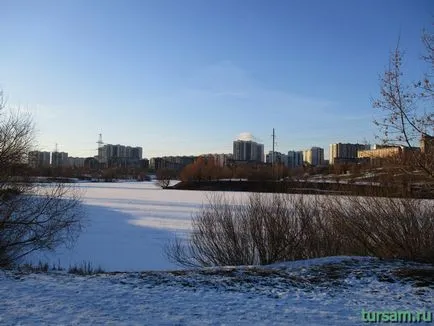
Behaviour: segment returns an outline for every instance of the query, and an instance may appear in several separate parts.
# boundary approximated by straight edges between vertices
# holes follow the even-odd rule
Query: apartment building
[[[367,150],[363,150],[358,152],[358,158],[375,159],[381,159],[395,157],[400,157],[402,158],[414,151],[419,151],[419,148],[411,148],[403,146],[393,146],[375,145],[373,149]]]
[[[264,162],[264,145],[250,140],[246,141],[247,140],[235,140],[233,143],[233,158],[235,161],[256,162]]]
[[[287,159],[288,165],[286,165],[290,168],[295,168],[303,166],[303,151],[288,151]]]
[[[98,154],[97,158],[99,162],[105,166],[112,167],[110,166],[123,167],[134,165],[139,165],[139,163],[142,158],[142,147],[134,147],[117,144],[116,145],[110,144],[106,144],[98,149]]]
[[[42,151],[32,151],[28,153],[28,162],[29,166],[33,168],[48,167],[50,166],[50,159],[51,155],[50,152]]]
[[[64,167],[69,165],[68,157],[68,153],[66,152],[52,152],[51,157],[51,166],[54,167]]]
[[[68,166],[74,168],[80,168],[84,167],[85,163],[85,158],[77,157],[68,157]]]
[[[229,162],[233,160],[233,154],[229,153],[230,154],[216,154],[211,153],[207,154],[199,155],[201,156],[208,159],[208,158],[212,158],[214,160],[215,164],[222,167],[228,165]]]
[[[273,157],[273,153],[274,152],[270,151],[269,152],[266,156],[266,163],[270,163],[269,164],[273,163],[278,164],[282,164],[286,166],[288,166],[288,156],[285,154],[278,152],[275,151],[274,154],[274,160]]]
[[[150,168],[156,171],[163,168],[168,169],[179,171],[180,171],[187,165],[193,163],[196,158],[195,156],[166,156],[162,157],[154,157],[149,160],[149,168]]]
[[[324,165],[324,149],[319,147],[313,147],[311,148],[303,151],[303,161],[313,166],[320,166]]]
[[[366,150],[370,150],[370,145],[357,144],[345,143],[336,143],[334,144],[330,144],[330,158],[329,160],[330,164],[352,162],[356,162],[358,157],[358,151]]]

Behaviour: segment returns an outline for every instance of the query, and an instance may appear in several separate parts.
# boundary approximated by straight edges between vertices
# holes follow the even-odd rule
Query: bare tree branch
[[[35,251],[42,250],[51,250],[61,244],[71,244],[81,231],[83,219],[83,212],[80,205],[80,196],[79,192],[63,184],[43,186],[32,183],[20,176],[12,175],[13,167],[24,163],[28,153],[34,142],[33,123],[30,116],[16,112],[6,112],[4,100],[0,91],[0,267],[9,266],[15,263],[23,257]]]

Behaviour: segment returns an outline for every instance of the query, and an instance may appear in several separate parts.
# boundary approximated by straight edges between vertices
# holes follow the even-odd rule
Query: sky
[[[30,113],[36,125],[36,149],[66,151],[71,156],[95,156],[99,133],[105,143],[143,147],[143,157],[232,152],[232,142],[240,133],[250,133],[270,151],[272,146],[272,128],[276,130],[276,150],[282,152],[319,146],[325,148],[327,158],[329,144],[340,142],[375,142],[376,129],[372,122],[379,114],[372,106],[372,99],[378,96],[380,75],[387,66],[389,53],[399,43],[405,53],[404,67],[409,79],[416,78],[423,72],[421,35],[423,28],[433,28],[434,1],[430,0],[194,0],[28,0],[1,0],[0,85],[10,109]]]

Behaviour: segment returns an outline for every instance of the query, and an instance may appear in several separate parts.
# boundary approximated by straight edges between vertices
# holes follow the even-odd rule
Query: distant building
[[[330,161],[329,159],[330,164],[352,162],[356,162],[358,157],[358,151],[365,150],[370,150],[370,145],[357,144],[343,143],[338,143],[336,144],[331,144],[330,147]]]
[[[51,159],[51,166],[54,167],[65,167],[69,165],[68,157],[68,153],[64,152],[52,152]]]
[[[199,155],[201,156],[208,159],[208,158],[212,158],[214,160],[215,164],[222,167],[228,165],[228,163],[232,161],[233,159],[233,154],[212,154],[211,153],[207,154]]]
[[[139,162],[140,169],[141,168],[143,168],[148,169],[149,167],[149,160],[145,158],[143,160],[142,158]]]
[[[295,168],[303,166],[303,151],[288,151],[287,159],[289,168]]]
[[[312,147],[311,149],[305,150],[303,152],[303,161],[313,166],[320,166],[324,165],[324,149],[319,147]]]
[[[48,167],[50,166],[50,152],[38,151],[30,151],[28,155],[28,162],[29,166],[33,168]]]
[[[394,158],[405,158],[407,155],[420,150],[419,148],[411,148],[403,146],[392,146],[376,145],[373,149],[367,150],[363,150],[358,152],[358,158],[363,158],[373,160],[377,159]]]
[[[234,161],[257,162],[264,162],[264,145],[250,140],[235,140],[233,143],[233,157]]]
[[[420,148],[422,153],[426,153],[433,152],[434,148],[434,137],[429,135],[425,133],[423,133],[420,142]]]
[[[179,171],[183,169],[186,165],[193,163],[196,158],[195,156],[166,156],[162,157],[154,157],[149,160],[149,168],[150,168],[156,171],[160,169],[169,169]]]
[[[68,157],[68,166],[74,168],[80,168],[84,167],[85,158],[77,157]]]
[[[266,163],[270,163],[269,164],[273,163],[282,164],[286,166],[288,166],[288,156],[285,154],[278,152],[275,151],[274,154],[274,161],[273,158],[273,153],[274,152],[270,151],[269,152],[266,156]]]
[[[92,157],[87,157],[89,158],[85,158],[84,163],[84,168],[91,170],[95,170],[99,168],[100,166],[100,164],[96,158]]]
[[[139,166],[142,158],[142,147],[134,147],[117,144],[117,145],[110,144],[106,144],[98,149],[98,154],[97,158],[100,163],[104,166],[111,167],[118,167]]]

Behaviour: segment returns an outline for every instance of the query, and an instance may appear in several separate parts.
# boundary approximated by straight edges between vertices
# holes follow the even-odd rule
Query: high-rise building
[[[71,167],[76,168],[80,168],[84,167],[85,158],[77,157],[68,157],[68,166]]]
[[[264,145],[255,142],[250,140],[235,140],[233,143],[233,158],[235,161],[258,162],[264,162]]]
[[[109,166],[124,166],[137,165],[142,158],[142,147],[136,147],[126,146],[118,144],[115,145],[111,144],[106,144],[98,148],[98,154],[97,158],[101,164]]]
[[[324,149],[319,147],[312,147],[311,149],[305,150],[303,152],[303,161],[308,163],[309,164],[315,166],[319,166],[324,165]]]
[[[28,161],[29,165],[33,168],[45,167],[49,167],[50,165],[50,152],[38,151],[33,151],[28,153]]]
[[[288,151],[288,158],[287,156],[288,163],[288,167],[290,168],[294,168],[298,167],[303,166],[303,151]]]
[[[268,151],[270,152],[266,155],[266,163],[282,164],[286,166],[288,166],[288,159],[287,155],[279,152],[274,152],[274,161],[273,158],[273,153],[272,151]]]
[[[356,161],[358,156],[358,151],[365,150],[370,150],[370,145],[344,143],[338,143],[336,144],[330,144],[330,164],[350,162]]]
[[[51,159],[51,165],[54,167],[61,167],[68,166],[69,161],[68,160],[68,153],[64,152],[52,152]]]

